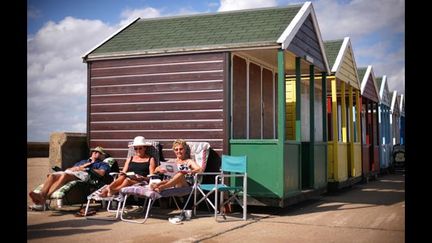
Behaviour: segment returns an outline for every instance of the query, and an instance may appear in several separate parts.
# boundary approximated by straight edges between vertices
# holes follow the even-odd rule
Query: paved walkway
[[[240,221],[233,218],[222,222],[215,222],[212,217],[197,217],[180,225],[170,224],[167,220],[169,213],[177,213],[156,209],[152,211],[157,215],[152,215],[145,224],[135,224],[118,221],[110,221],[90,220],[74,217],[73,213],[77,211],[77,207],[69,207],[61,211],[32,212],[28,210],[28,242],[141,242],[145,241],[162,242],[311,242],[405,242],[405,180],[403,175],[397,174],[379,176],[378,181],[372,181],[367,184],[361,184],[339,193],[327,194],[319,199],[306,201],[284,209],[259,207],[249,207],[249,221]],[[32,188],[43,180],[46,174],[48,158],[30,158],[28,162],[28,189]],[[105,212],[98,212],[97,216],[105,215]]]

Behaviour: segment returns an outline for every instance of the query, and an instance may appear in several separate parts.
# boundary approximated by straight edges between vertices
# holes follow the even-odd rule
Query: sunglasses
[[[184,148],[175,148],[174,151],[180,151],[184,150]]]
[[[134,147],[134,150],[142,150],[144,148],[142,147]]]

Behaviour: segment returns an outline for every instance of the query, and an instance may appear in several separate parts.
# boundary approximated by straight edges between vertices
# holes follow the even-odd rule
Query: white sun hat
[[[136,138],[135,136],[133,143],[127,146],[131,147],[134,146],[134,147],[137,146],[151,146],[153,145],[150,141],[146,141],[144,137],[142,136],[137,136]]]

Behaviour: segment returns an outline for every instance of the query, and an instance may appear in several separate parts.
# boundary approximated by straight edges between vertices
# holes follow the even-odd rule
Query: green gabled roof
[[[367,68],[365,68],[361,67],[363,68],[359,68],[358,67],[357,72],[360,82],[361,83],[367,70]]]
[[[375,79],[378,89],[380,89],[382,82],[382,77],[378,77]]]
[[[135,22],[89,53],[89,57],[94,56],[107,56],[120,53],[155,53],[167,52],[175,50],[192,50],[212,49],[251,46],[276,45],[278,39],[302,7],[302,5],[290,5],[292,6],[281,8],[272,8],[248,10],[225,12],[213,14],[203,14],[186,16],[170,17],[151,19],[141,19]]]
[[[331,70],[336,60],[338,54],[340,50],[343,43],[343,39],[339,40],[324,41],[324,46],[326,54],[329,64]]]

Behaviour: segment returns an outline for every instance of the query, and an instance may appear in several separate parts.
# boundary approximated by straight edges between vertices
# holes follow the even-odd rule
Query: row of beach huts
[[[367,181],[392,167],[392,145],[404,143],[404,95],[388,89],[389,78],[384,74],[375,74],[373,66],[357,67],[350,38],[323,41],[312,2],[278,8],[268,8],[150,19],[135,19],[82,56],[87,65],[88,95],[87,135],[89,147],[102,146],[121,164],[126,160],[128,142],[138,135],[160,142],[163,159],[175,157],[171,149],[172,141],[180,137],[188,141],[207,141],[212,147],[209,162],[217,169],[222,154],[248,155],[248,204],[284,207],[330,190],[348,187],[361,181]]]

